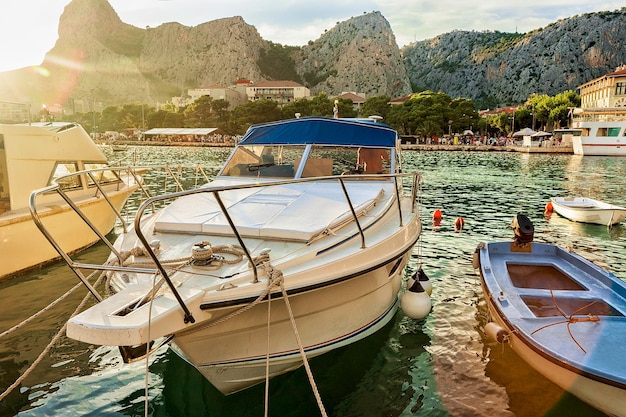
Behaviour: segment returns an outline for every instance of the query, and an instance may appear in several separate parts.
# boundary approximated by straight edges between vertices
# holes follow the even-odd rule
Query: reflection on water
[[[472,255],[478,242],[511,239],[510,223],[517,212],[524,212],[535,223],[535,240],[569,247],[625,280],[626,272],[625,228],[573,223],[556,215],[544,216],[544,207],[551,196],[584,195],[621,205],[626,202],[622,191],[626,185],[626,159],[535,154],[456,152],[405,152],[405,171],[416,169],[424,173],[421,213],[425,221],[422,241],[415,249],[407,270],[409,276],[421,264],[433,283],[433,312],[424,321],[413,321],[399,312],[393,321],[374,336],[310,361],[326,411],[332,416],[523,416],[602,415],[561,390],[533,370],[508,349],[487,341],[483,331],[488,315],[477,275],[472,267]],[[64,338],[31,376],[0,405],[0,415],[57,415],[61,409],[65,415],[134,416],[144,414],[145,363],[122,365],[115,349],[90,346]],[[263,416],[264,387],[260,385],[228,397],[221,395],[197,371],[165,348],[152,358],[148,379],[151,416]],[[0,284],[0,303],[5,307],[0,318],[0,331],[4,331],[69,289],[77,281],[65,266],[55,265]],[[86,293],[82,288],[48,315],[0,342],[0,391],[13,382],[32,362]],[[269,415],[291,416],[320,415],[305,372],[301,369],[270,380]],[[153,164],[174,161],[188,165],[199,163],[214,174],[230,150],[202,148],[137,147],[137,163]],[[80,258],[101,261],[106,257],[106,248],[95,247],[82,254]],[[444,216],[437,227],[430,222],[433,210],[440,208]],[[454,220],[459,216],[466,220],[463,232],[454,232]]]

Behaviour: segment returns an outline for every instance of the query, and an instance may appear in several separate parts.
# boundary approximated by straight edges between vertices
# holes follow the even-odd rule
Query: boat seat
[[[352,214],[339,183],[316,183],[292,184],[266,188],[246,189],[222,193],[222,198],[232,220],[242,236],[247,237],[307,242],[327,230],[336,229],[352,221]],[[155,232],[177,232],[207,235],[233,235],[229,223],[211,194],[197,194],[174,202],[162,212],[155,224]],[[370,183],[354,183],[346,184],[350,198],[357,216],[363,216],[386,196],[393,196],[393,183],[381,183],[374,185]]]
[[[566,202],[564,205],[574,208],[592,208],[597,207],[592,204],[584,203]]]
[[[333,169],[333,158],[309,158],[307,161],[302,173],[302,178],[321,176],[331,176]],[[299,165],[299,159],[296,164]]]
[[[259,172],[259,176],[264,177],[279,177],[294,178],[294,166],[290,164],[284,164],[282,165],[274,165],[266,167],[260,167]]]
[[[243,163],[235,165],[231,168],[227,174],[227,175],[232,176],[256,176],[258,175],[258,171],[251,171],[249,170],[249,166],[250,164]]]

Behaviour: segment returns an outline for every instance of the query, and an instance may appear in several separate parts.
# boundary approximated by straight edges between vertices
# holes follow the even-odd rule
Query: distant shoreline
[[[506,152],[554,154],[573,154],[573,150],[572,146],[533,147],[511,146],[474,145],[455,145],[411,144],[402,144],[400,149],[410,151],[452,151],[475,152]]]
[[[402,144],[401,149],[407,151],[435,151],[480,152],[508,152],[531,153],[568,154],[573,154],[573,148],[569,146],[538,147],[502,146],[480,145],[447,145],[425,144]],[[131,146],[175,146],[198,147],[234,147],[234,144],[230,143],[198,142],[175,142],[153,141],[116,141],[115,144],[101,143],[95,142],[100,145]]]

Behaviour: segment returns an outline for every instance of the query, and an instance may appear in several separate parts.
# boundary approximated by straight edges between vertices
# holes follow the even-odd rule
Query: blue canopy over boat
[[[252,125],[240,141],[240,145],[302,145],[311,144],[372,147],[396,147],[397,132],[388,125],[368,119],[339,119],[324,117],[305,117],[260,124]]]

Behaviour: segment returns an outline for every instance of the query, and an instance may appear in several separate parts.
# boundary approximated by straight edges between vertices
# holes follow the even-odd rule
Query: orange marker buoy
[[[433,220],[441,220],[442,218],[442,213],[440,209],[436,209],[433,213]]]
[[[545,212],[548,213],[552,213],[553,211],[553,206],[551,202],[548,202],[545,207]]]
[[[455,221],[455,231],[460,231],[464,229],[464,219],[461,217],[457,217],[457,218]]]

